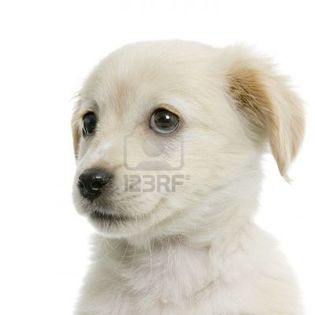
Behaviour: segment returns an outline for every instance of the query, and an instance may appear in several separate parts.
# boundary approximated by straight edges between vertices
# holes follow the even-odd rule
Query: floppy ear
[[[72,132],[73,144],[75,156],[76,159],[78,156],[80,139],[81,137],[81,131],[79,125],[79,121],[80,117],[79,116],[79,112],[77,108],[74,111],[71,122]]]
[[[297,95],[291,90],[286,77],[276,74],[274,70],[274,66],[266,59],[262,57],[255,57],[242,48],[229,48],[228,55],[230,62],[227,68],[227,76],[228,90],[233,99],[236,106],[246,118],[258,133],[266,135],[269,141],[272,152],[282,176],[286,177],[288,168],[291,162],[295,157],[302,141],[304,130],[304,113],[301,101]]]

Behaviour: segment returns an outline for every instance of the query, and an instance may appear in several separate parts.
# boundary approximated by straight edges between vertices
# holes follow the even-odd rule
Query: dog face
[[[175,234],[187,234],[200,228],[213,229],[234,217],[249,217],[247,211],[259,189],[260,161],[266,142],[269,142],[282,175],[286,175],[287,168],[297,152],[303,134],[303,115],[299,99],[287,86],[284,78],[275,74],[270,63],[263,58],[254,56],[242,47],[232,47],[224,49],[216,49],[196,43],[177,41],[140,43],[126,46],[110,55],[98,65],[89,77],[81,91],[73,117],[73,134],[77,165],[73,191],[75,205],[80,213],[86,215],[99,231],[109,237],[131,237],[144,232],[151,237]]]

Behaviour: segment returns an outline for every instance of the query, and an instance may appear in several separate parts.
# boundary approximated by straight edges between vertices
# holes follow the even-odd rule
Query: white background
[[[76,214],[71,200],[71,187],[75,164],[72,149],[70,122],[73,98],[84,78],[95,64],[109,52],[126,43],[142,40],[181,38],[201,41],[218,47],[237,42],[246,42],[263,52],[275,58],[283,72],[289,74],[306,104],[308,121],[306,137],[302,151],[290,174],[294,181],[290,186],[279,176],[274,162],[269,155],[265,159],[266,176],[258,222],[279,239],[283,250],[287,255],[299,278],[307,315],[314,315],[315,267],[314,243],[315,239],[314,167],[315,159],[315,115],[314,76],[315,72],[314,17],[315,10],[312,1],[228,1],[222,0],[160,1],[0,1],[0,85],[1,89],[0,144],[1,151],[0,176],[0,265],[0,313],[6,315],[17,314],[48,315],[71,314],[88,260],[88,238],[92,229],[83,218]]]

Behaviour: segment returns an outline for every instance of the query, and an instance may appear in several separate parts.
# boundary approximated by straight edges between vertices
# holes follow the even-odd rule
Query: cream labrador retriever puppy
[[[301,314],[296,286],[291,271],[273,239],[253,222],[261,185],[261,158],[268,144],[282,174],[285,178],[290,164],[295,157],[302,139],[304,123],[301,101],[288,85],[286,78],[277,74],[272,63],[262,56],[257,56],[242,45],[218,49],[197,43],[181,41],[162,41],[131,44],[115,51],[98,65],[84,84],[74,113],[72,125],[77,168],[74,184],[74,200],[77,210],[89,219],[98,232],[93,241],[93,261],[85,281],[75,314],[86,315],[292,315]]]

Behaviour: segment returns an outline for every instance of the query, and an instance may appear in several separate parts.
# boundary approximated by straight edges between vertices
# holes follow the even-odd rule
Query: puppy
[[[199,43],[180,41],[141,42],[126,46],[111,54],[96,67],[82,88],[72,121],[74,145],[77,164],[73,193],[76,207],[95,227],[98,232],[93,241],[93,261],[83,286],[75,314],[84,315],[296,315],[301,313],[294,277],[272,238],[253,222],[261,185],[261,157],[269,145],[282,176],[286,177],[290,164],[297,154],[303,136],[304,118],[300,99],[290,88],[285,77],[278,75],[269,59],[254,54],[245,47],[239,46],[216,49]]]

